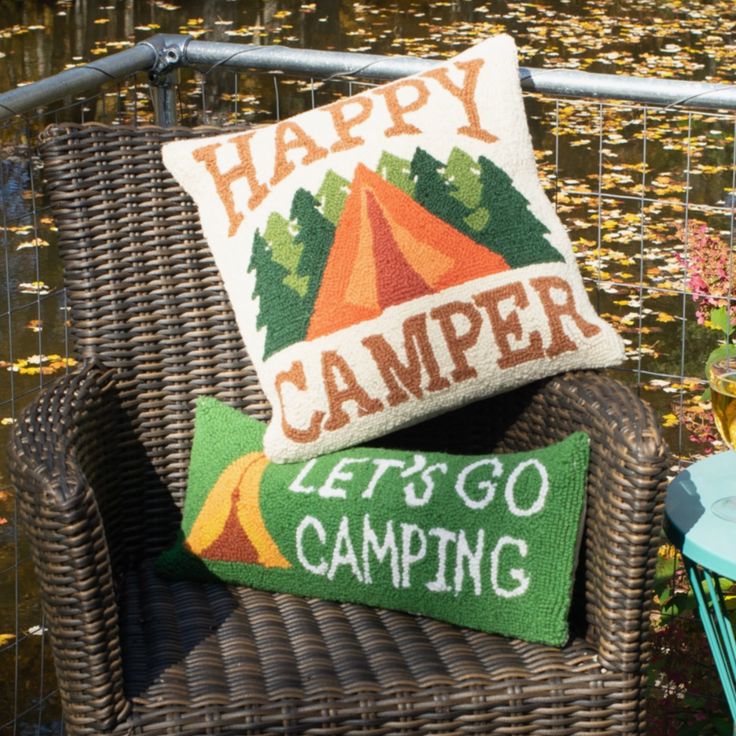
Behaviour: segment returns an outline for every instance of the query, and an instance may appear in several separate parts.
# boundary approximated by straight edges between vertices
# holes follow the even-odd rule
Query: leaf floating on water
[[[39,237],[37,237],[30,240],[21,242],[17,247],[17,250],[22,250],[24,249],[46,247],[49,246],[49,242]]]
[[[42,281],[34,281],[32,282],[23,282],[19,284],[19,291],[22,293],[29,294],[46,295],[50,293],[51,289],[49,286]]]
[[[23,375],[51,375],[60,370],[76,366],[78,362],[73,358],[69,357],[65,358],[57,354],[49,355],[35,355],[20,359],[12,363],[0,360],[0,368],[5,368],[9,371]]]
[[[677,416],[673,413],[669,413],[662,417],[662,423],[663,427],[673,427],[678,425],[679,421]]]

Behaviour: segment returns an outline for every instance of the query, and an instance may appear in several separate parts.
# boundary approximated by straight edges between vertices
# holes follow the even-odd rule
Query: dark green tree
[[[292,199],[291,218],[297,222],[298,230],[294,241],[303,247],[298,266],[298,275],[308,277],[308,287],[303,299],[303,307],[308,316],[304,331],[305,335],[321,283],[327,260],[335,237],[335,225],[320,212],[318,200],[307,190],[299,188]]]
[[[257,229],[254,236],[252,252],[248,268],[249,273],[255,271],[256,282],[253,294],[259,300],[256,326],[266,330],[263,360],[287,346],[304,338],[312,311],[305,312],[303,301],[295,290],[284,283],[290,272],[274,260],[268,243]]]
[[[414,193],[414,199],[430,212],[448,223],[461,232],[475,239],[475,237],[465,219],[474,211],[462,201],[453,195],[453,185],[446,177],[443,164],[421,148],[417,148],[411,162],[411,174],[415,182]]]
[[[513,268],[524,266],[534,263],[565,261],[562,255],[553,247],[545,236],[549,234],[548,229],[533,214],[529,208],[529,202],[513,185],[511,178],[500,168],[482,155],[479,160],[482,189],[481,200],[489,210],[489,215],[486,225],[473,237],[481,243],[501,254],[509,265]]]

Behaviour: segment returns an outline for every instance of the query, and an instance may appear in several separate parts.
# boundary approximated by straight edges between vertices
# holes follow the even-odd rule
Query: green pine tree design
[[[549,242],[545,236],[549,234],[549,230],[535,217],[529,208],[529,202],[513,185],[511,178],[502,170],[482,155],[479,160],[482,188],[481,201],[489,203],[490,215],[486,225],[475,235],[478,241],[492,248],[501,254],[512,268],[524,266],[534,263],[561,262],[565,259]]]
[[[329,169],[321,186],[317,192],[316,197],[322,205],[322,211],[324,215],[333,225],[337,225],[340,216],[344,207],[350,187],[350,182]]]
[[[421,148],[417,148],[411,161],[410,171],[415,182],[414,199],[428,211],[445,221],[464,234],[474,237],[465,219],[474,211],[462,201],[453,195],[454,188],[452,183],[447,178],[444,165]]]
[[[476,164],[471,157],[455,148],[446,166],[422,149],[417,147],[411,165],[411,170],[416,182],[414,199],[425,208],[480,244],[501,255],[512,268],[540,262],[560,262],[564,259],[545,237],[550,231],[530,212],[528,200],[514,187],[511,179],[505,172],[482,155]]]
[[[378,164],[377,171],[384,179],[402,191],[410,196],[414,196],[415,183],[412,177],[411,168],[411,163],[408,159],[403,159],[387,152],[383,152]]]
[[[303,308],[309,316],[304,331],[305,336],[321,283],[324,271],[335,234],[335,225],[318,209],[319,202],[311,193],[301,187],[296,192],[292,201],[291,218],[297,222],[298,232],[294,241],[302,247],[302,253],[298,267],[298,274],[308,278],[308,288],[303,300]]]
[[[307,330],[311,311],[304,311],[303,300],[295,290],[284,283],[285,279],[289,274],[287,270],[273,258],[273,253],[267,241],[260,232],[256,230],[248,272],[256,270],[256,283],[253,294],[259,301],[256,327],[266,329],[263,359],[293,343],[303,340]]]
[[[476,232],[481,230],[487,224],[489,215],[488,209],[482,205],[482,184],[480,178],[480,166],[471,156],[460,149],[454,147],[450,154],[445,170],[445,175],[452,185],[451,195],[472,211],[466,216],[465,221],[472,231]]]
[[[308,286],[308,277],[297,275],[297,269],[303,248],[294,241],[294,237],[290,230],[290,224],[288,220],[278,213],[274,212],[269,215],[263,236],[264,236],[270,247],[273,260],[285,268],[288,274],[284,277],[283,283],[293,289],[302,297],[306,294]]]

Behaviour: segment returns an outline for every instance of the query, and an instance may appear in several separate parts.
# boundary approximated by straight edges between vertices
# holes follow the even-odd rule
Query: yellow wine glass
[[[711,403],[717,429],[726,445],[733,450],[736,443],[736,352],[733,356],[728,356],[715,361],[710,365],[708,375],[711,392]],[[714,514],[726,520],[736,522],[736,495],[732,495],[721,498],[714,502],[711,508]]]

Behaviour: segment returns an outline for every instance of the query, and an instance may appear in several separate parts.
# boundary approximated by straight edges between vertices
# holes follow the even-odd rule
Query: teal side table
[[[668,488],[665,506],[665,529],[672,543],[681,550],[689,579],[696,598],[700,615],[726,696],[732,717],[736,722],[736,643],[718,581],[719,576],[736,581],[736,522],[724,520],[713,513],[712,504],[723,496],[736,495],[736,451],[727,451],[698,461],[676,476]]]

